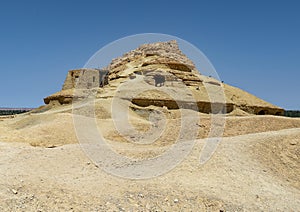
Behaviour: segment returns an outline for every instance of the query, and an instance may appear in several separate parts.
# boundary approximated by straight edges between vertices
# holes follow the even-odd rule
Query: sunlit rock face
[[[92,90],[97,93],[96,98],[101,99],[107,99],[115,97],[126,99],[131,102],[133,106],[144,107],[152,106],[165,107],[172,111],[181,108],[192,109],[204,113],[230,113],[236,110],[243,111],[248,114],[267,115],[283,115],[284,110],[235,87],[228,85],[213,78],[201,74],[201,70],[197,70],[194,64],[180,49],[176,41],[172,40],[167,42],[161,42],[146,44],[142,45],[136,49],[126,53],[122,56],[113,60],[108,66],[102,69],[84,69],[70,70],[67,74],[62,90],[44,99],[45,104],[71,104],[74,98],[80,98],[87,94],[78,90]]]

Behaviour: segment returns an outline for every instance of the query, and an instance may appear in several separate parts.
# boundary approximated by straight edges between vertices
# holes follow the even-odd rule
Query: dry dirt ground
[[[202,137],[209,129],[210,119],[208,115],[203,115],[199,125],[200,134],[190,154],[175,168],[163,175],[148,179],[140,180],[126,179],[108,174],[93,164],[84,153],[77,141],[69,108],[58,108],[54,110],[22,115],[8,119],[0,118],[0,211],[300,211],[300,119],[295,119],[271,116],[227,116],[224,136],[215,153],[209,161],[201,166],[199,162],[200,152],[206,141]],[[120,140],[113,143],[116,147],[122,150],[124,154],[137,149],[133,149]],[[153,152],[166,148],[167,144],[162,143],[151,146]],[[114,139],[119,137],[110,130],[104,130],[104,134],[109,138]],[[176,131],[176,112],[171,121],[171,131]],[[106,120],[106,125],[110,126],[110,120]],[[144,153],[136,156],[143,157]]]

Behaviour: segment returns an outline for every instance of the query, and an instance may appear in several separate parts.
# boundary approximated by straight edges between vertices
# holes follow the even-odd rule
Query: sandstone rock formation
[[[88,90],[92,90],[97,93],[96,98],[101,99],[112,98],[114,95],[132,102],[132,104],[140,107],[155,106],[161,107],[165,106],[169,109],[173,109],[184,108],[196,110],[202,113],[233,113],[238,110],[249,114],[274,115],[283,115],[284,110],[260,99],[242,90],[223,83],[213,78],[202,75],[196,68],[193,62],[182,53],[176,41],[171,41],[167,42],[161,42],[142,45],[136,49],[129,52],[118,58],[112,60],[111,64],[103,70],[93,69],[81,69],[69,71],[62,90],[44,99],[45,104],[52,104],[56,102],[60,104],[70,104],[74,98],[84,98]],[[127,83],[128,81],[135,86],[123,87],[120,91],[119,86]],[[143,90],[147,92],[140,92]]]
[[[78,89],[84,90],[85,89],[93,89],[97,88],[102,87],[107,84],[108,84],[108,80],[107,75],[108,71],[106,70],[94,69],[87,69],[81,68],[83,69],[71,70],[69,71],[66,78],[61,91],[54,94],[50,96],[45,98],[44,101],[46,104],[57,102],[60,104],[71,104],[74,96],[73,92],[75,88]],[[84,95],[86,94],[81,94]]]

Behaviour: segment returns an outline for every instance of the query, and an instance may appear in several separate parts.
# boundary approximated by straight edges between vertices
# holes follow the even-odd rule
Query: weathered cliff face
[[[157,58],[165,58],[176,63],[177,64],[183,65],[187,67],[191,70],[196,69],[194,63],[182,53],[178,46],[177,42],[174,40],[170,40],[172,41],[165,42],[161,42],[146,44],[142,45],[136,49],[124,54],[123,56],[112,60],[111,64],[108,67],[109,70],[112,70],[118,67],[138,59],[139,58],[143,57],[160,56]]]
[[[58,102],[61,104],[70,104],[73,98],[80,98],[79,92],[74,93],[74,87],[78,90],[83,89],[94,89],[98,90],[97,98],[102,98],[106,99],[115,96],[131,101],[132,104],[141,107],[145,107],[153,105],[160,107],[164,106],[170,109],[186,108],[196,110],[203,113],[230,113],[235,110],[238,109],[250,114],[261,114],[282,115],[284,110],[262,100],[246,92],[234,87],[225,84],[215,79],[201,75],[192,61],[181,52],[176,41],[168,41],[149,44],[145,44],[136,49],[125,54],[119,58],[113,59],[110,65],[104,69],[109,71],[105,72],[95,69],[81,69],[69,71],[62,90],[44,99],[45,103]],[[126,83],[132,85],[121,90],[117,89]],[[165,91],[170,95],[162,95]],[[104,75],[106,78],[105,83],[101,84],[104,80]],[[140,92],[146,90],[148,92]]]

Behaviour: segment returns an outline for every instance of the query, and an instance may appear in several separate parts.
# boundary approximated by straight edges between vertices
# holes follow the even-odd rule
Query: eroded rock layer
[[[126,99],[134,105],[145,107],[151,106],[166,107],[169,109],[177,109],[181,108],[198,110],[203,113],[230,113],[236,110],[241,110],[249,114],[272,115],[283,115],[284,110],[260,99],[242,90],[226,84],[215,79],[200,74],[202,70],[197,70],[193,62],[185,55],[181,51],[176,41],[170,41],[168,42],[161,42],[142,45],[136,49],[124,54],[123,56],[112,60],[111,64],[104,69],[81,69],[69,71],[63,86],[62,91],[56,93],[44,99],[45,104],[51,104],[55,102],[59,104],[70,104],[74,98],[85,98],[86,90],[94,90],[98,99],[104,99],[116,97]],[[194,104],[198,106],[190,106]]]

